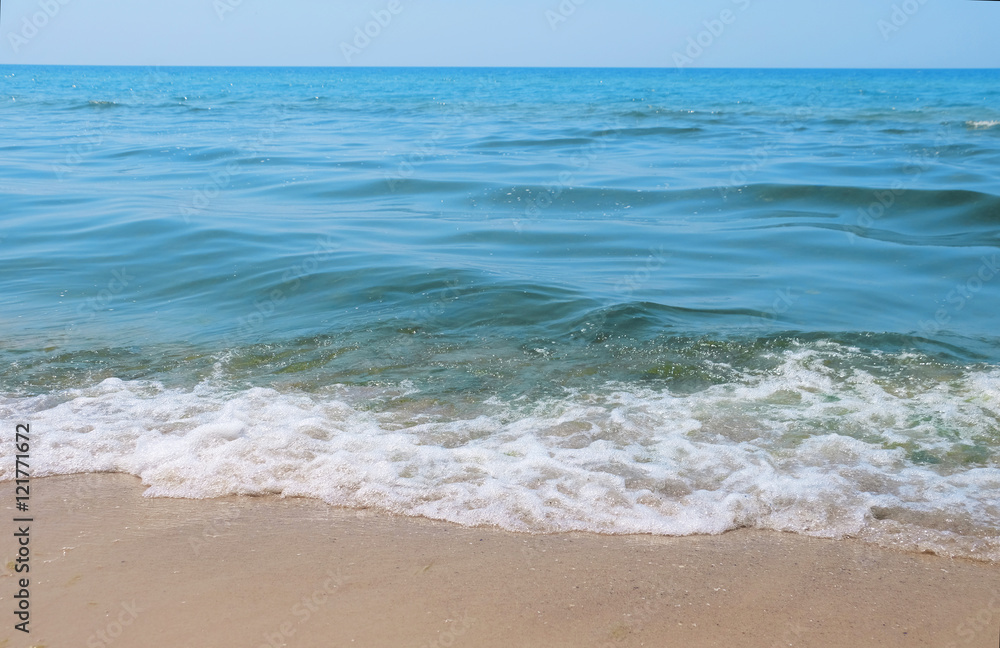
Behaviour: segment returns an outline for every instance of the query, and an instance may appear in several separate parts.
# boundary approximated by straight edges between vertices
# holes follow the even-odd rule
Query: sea
[[[316,498],[337,506],[534,533],[692,535],[748,528],[863,541],[908,550],[1000,562],[1000,70],[788,70],[413,68],[224,68],[0,66],[0,418],[9,444],[19,423],[31,425],[31,476],[114,472],[138,476],[150,497],[209,498],[232,495]],[[15,477],[11,449],[0,477]]]

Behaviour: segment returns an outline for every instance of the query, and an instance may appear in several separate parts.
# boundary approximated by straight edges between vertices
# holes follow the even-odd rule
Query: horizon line
[[[937,71],[1000,70],[1000,66],[988,67],[839,67],[831,66],[815,67],[797,66],[793,67],[779,66],[756,67],[752,66],[704,66],[688,67],[666,66],[560,66],[488,65],[479,66],[459,65],[271,65],[241,64],[237,65],[201,64],[111,64],[47,63],[18,63],[0,62],[0,66],[47,67],[70,67],[165,68],[270,68],[277,69],[300,68],[333,69],[341,70],[354,69],[499,69],[574,70],[668,70],[683,71],[706,70],[796,70],[807,71],[826,70],[849,71]]]

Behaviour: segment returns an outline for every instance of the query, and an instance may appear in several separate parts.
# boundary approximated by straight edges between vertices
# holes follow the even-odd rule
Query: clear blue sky
[[[4,0],[2,4],[0,63],[144,65],[302,65],[539,66],[744,67],[1000,67],[1000,3],[959,0],[569,0],[83,0]],[[355,37],[373,18],[373,10],[387,25],[367,25],[374,38]],[[387,12],[391,2],[397,12]]]

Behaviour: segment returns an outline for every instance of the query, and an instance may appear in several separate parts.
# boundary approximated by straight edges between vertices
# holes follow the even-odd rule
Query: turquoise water
[[[582,529],[610,533],[715,533],[742,526],[778,529],[1000,560],[1000,339],[997,322],[1000,287],[1000,71],[780,71],[437,69],[116,68],[0,66],[0,414],[30,421],[40,438],[35,463],[43,473],[117,471],[140,475],[153,495],[205,497],[234,493],[304,495],[339,504],[536,532]]]

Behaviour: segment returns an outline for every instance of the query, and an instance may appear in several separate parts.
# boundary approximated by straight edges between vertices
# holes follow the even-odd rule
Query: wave
[[[481,142],[475,145],[478,148],[530,148],[541,147],[545,148],[550,147],[581,147],[595,142],[592,138],[572,137],[559,137],[548,139],[519,139],[515,140],[493,139]]]
[[[375,385],[328,384],[307,392],[296,388],[240,388],[211,376],[192,388],[171,388],[155,381],[117,379],[32,397],[1,397],[0,410],[6,419],[30,420],[40,433],[32,464],[39,476],[80,472],[123,472],[141,477],[150,495],[195,498],[271,494],[317,498],[339,506],[376,508],[397,513],[530,532],[580,531],[682,535],[751,527],[830,537],[854,536],[897,547],[986,560],[1000,560],[1000,508],[993,495],[1000,486],[1000,450],[995,423],[1000,415],[1000,371],[994,368],[928,367],[926,359],[908,352],[893,354],[891,363],[910,368],[893,379],[878,371],[885,359],[834,342],[793,344],[773,353],[774,366],[767,371],[741,372],[689,393],[651,384],[612,382],[535,399],[431,399],[410,382]],[[664,365],[664,374],[681,370]]]
[[[658,126],[656,127],[640,127],[605,129],[593,131],[590,136],[602,140],[613,140],[619,138],[648,138],[660,136],[676,136],[697,135],[707,132],[704,128],[697,126]]]
[[[82,104],[78,107],[83,108],[108,109],[121,107],[123,104],[116,101],[104,100],[90,100],[86,104]]]

